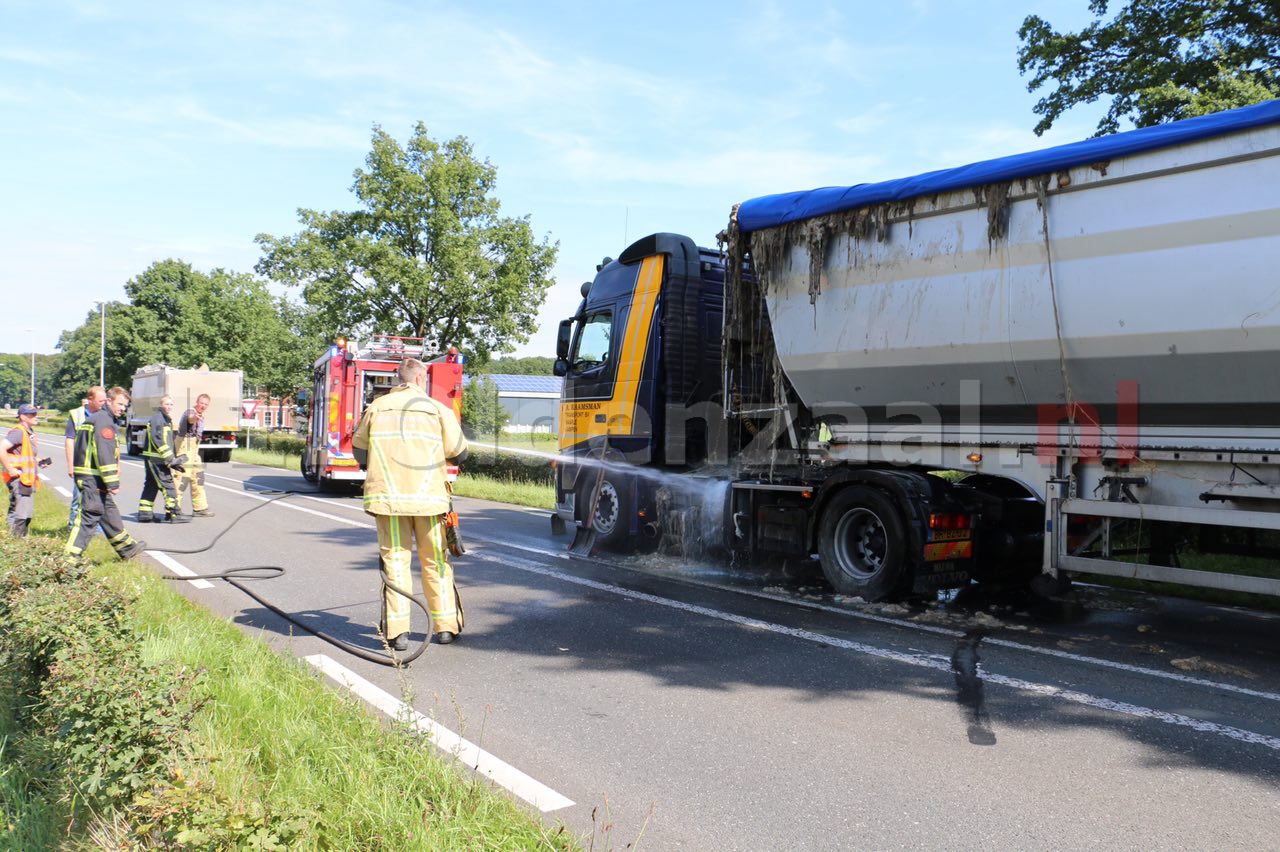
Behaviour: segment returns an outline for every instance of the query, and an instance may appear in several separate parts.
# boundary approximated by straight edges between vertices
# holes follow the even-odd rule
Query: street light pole
[[[100,309],[101,319],[100,346],[100,364],[99,385],[105,387],[105,301],[96,301]]]
[[[35,405],[36,358],[36,354],[33,342],[31,350],[31,386],[30,403]],[[28,327],[22,330],[27,333],[35,333],[36,329]]]

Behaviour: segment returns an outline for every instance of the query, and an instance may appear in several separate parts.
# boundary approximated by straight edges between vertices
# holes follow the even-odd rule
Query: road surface
[[[403,674],[423,724],[450,751],[524,800],[546,820],[595,837],[596,848],[703,849],[1025,848],[1275,848],[1280,832],[1280,619],[1273,615],[1085,587],[1063,602],[956,600],[915,608],[859,605],[832,595],[809,573],[765,575],[676,558],[580,559],[566,555],[567,538],[552,538],[546,513],[459,498],[469,553],[455,562],[467,623],[457,644],[431,647]],[[375,533],[356,496],[318,494],[295,473],[235,463],[208,466],[208,488],[217,517],[178,526],[130,525],[142,479],[140,464],[125,460],[121,505],[131,530],[148,541],[156,567],[207,573],[247,564],[280,563],[289,573],[256,587],[277,605],[350,642],[377,649],[378,578]],[[300,631],[223,582],[180,582],[181,592],[287,653],[306,658],[339,689],[353,688],[374,706],[393,713],[402,691],[397,671],[361,661]],[[209,553],[176,556],[166,552],[201,545],[278,489],[300,492],[244,517]]]

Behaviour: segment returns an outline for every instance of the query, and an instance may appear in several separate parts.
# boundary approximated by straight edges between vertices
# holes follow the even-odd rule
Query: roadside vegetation
[[[453,492],[459,496],[502,502],[548,510],[555,508],[550,460],[505,451],[501,448],[535,449],[539,452],[553,452],[556,445],[556,436],[531,434],[499,434],[496,447],[493,435],[475,437],[471,456],[463,464]],[[249,440],[250,448],[238,448],[232,452],[232,461],[274,467],[296,472],[300,471],[300,458],[304,443],[301,437],[291,433],[255,430]]]
[[[47,488],[40,492],[32,536],[20,541],[0,533],[0,849],[106,848],[401,849],[577,849],[580,841],[561,827],[549,827],[400,724],[376,717],[353,699],[344,698],[298,661],[289,659],[190,602],[138,563],[118,563],[100,536],[90,547],[88,569],[67,569],[59,553],[67,510]],[[469,719],[446,721],[464,729]]]

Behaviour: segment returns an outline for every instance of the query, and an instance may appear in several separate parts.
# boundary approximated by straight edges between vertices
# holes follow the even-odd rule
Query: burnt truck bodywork
[[[1041,589],[1052,592],[1076,574],[1095,574],[1280,596],[1273,563],[1280,551],[1280,306],[1274,295],[1280,237],[1280,100],[1249,107],[901,179],[751,198],[734,209],[720,255],[670,233],[646,237],[600,267],[576,317],[562,324],[557,367],[565,379],[556,513],[616,547],[696,539],[755,558],[816,555],[835,589],[874,600],[996,576],[1034,575]],[[1218,553],[1252,557],[1219,570]]]
[[[1028,497],[1016,494],[1012,502],[943,479],[923,469],[831,463],[805,449],[802,437],[819,429],[813,415],[792,397],[782,406],[764,404],[769,392],[785,386],[775,367],[757,350],[770,336],[761,301],[725,299],[726,261],[719,252],[697,247],[688,237],[656,233],[629,246],[618,259],[602,262],[574,317],[562,324],[557,369],[565,378],[561,407],[561,443],[555,483],[558,520],[592,529],[600,546],[623,550],[665,545],[682,551],[726,551],[752,562],[772,558],[808,559],[817,553],[836,589],[875,600],[966,583],[980,567],[974,550],[978,519],[990,516],[1013,516]],[[1031,500],[1021,552],[1036,556],[1041,505]],[[992,535],[993,551],[1007,557],[1019,549]],[[727,300],[738,319],[725,323]]]

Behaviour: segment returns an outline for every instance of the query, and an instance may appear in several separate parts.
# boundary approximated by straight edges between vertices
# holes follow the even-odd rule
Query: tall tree
[[[285,395],[306,380],[306,366],[323,345],[305,339],[300,330],[306,312],[271,293],[265,283],[247,274],[216,269],[206,274],[177,259],[158,261],[125,284],[129,304],[112,303],[107,306],[105,375],[107,384],[130,387],[134,372],[143,365],[159,362],[184,369],[204,364],[215,370],[242,369],[247,387],[266,387],[272,394]],[[93,311],[78,328],[63,333],[59,346],[63,355],[56,379],[60,407],[66,407],[99,379],[100,317]]]
[[[529,218],[502,217],[494,192],[497,169],[486,160],[477,160],[465,136],[437,144],[419,121],[405,148],[376,125],[365,169],[356,169],[352,190],[359,204],[358,210],[321,212],[301,208],[298,213],[303,230],[288,238],[261,234],[256,238],[264,253],[256,271],[275,280],[303,287],[304,299],[335,333],[360,334],[382,332],[420,337],[460,348],[483,361],[493,352],[509,352],[535,330],[535,316],[552,281],[549,276],[558,246],[535,240]]]
[[[1136,126],[1147,126],[1255,103],[1280,96],[1280,11],[1275,0],[1129,0],[1111,20],[1105,20],[1111,3],[1106,0],[1091,0],[1089,7],[1096,20],[1078,32],[1059,32],[1040,16],[1027,16],[1020,29],[1019,71],[1030,75],[1029,92],[1054,83],[1056,88],[1037,102],[1033,111],[1042,117],[1034,131],[1042,135],[1067,109],[1111,97],[1110,107],[1097,126],[1097,136],[1117,131],[1122,119],[1131,119]]]

